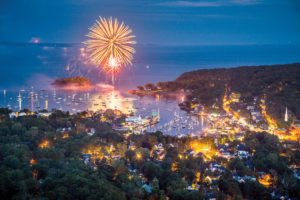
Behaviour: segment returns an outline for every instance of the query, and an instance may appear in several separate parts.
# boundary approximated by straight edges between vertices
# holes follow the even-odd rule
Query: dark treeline
[[[300,117],[300,63],[293,64],[264,66],[252,66],[223,69],[203,69],[185,73],[178,77],[176,80],[168,82],[160,82],[156,85],[168,91],[177,91],[182,89],[190,91],[189,100],[191,100],[196,97],[200,103],[206,106],[210,106],[216,103],[222,106],[222,100],[226,90],[229,92],[241,93],[241,99],[245,102],[252,102],[254,97],[263,98],[266,94],[266,100],[267,110],[270,115],[276,119],[282,118],[286,107],[287,107],[290,112],[299,119]]]

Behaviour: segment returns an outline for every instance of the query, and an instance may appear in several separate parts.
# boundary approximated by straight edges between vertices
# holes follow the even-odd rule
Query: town
[[[70,149],[65,149],[62,157],[77,156],[89,170],[105,169],[111,176],[120,181],[126,181],[120,179],[122,175],[127,177],[127,181],[131,182],[139,193],[125,193],[131,197],[140,198],[150,197],[158,199],[188,197],[196,199],[220,199],[237,196],[252,199],[287,199],[297,197],[300,178],[300,153],[299,149],[300,127],[300,122],[295,120],[291,121],[286,110],[284,121],[291,123],[286,129],[277,128],[276,124],[266,112],[264,99],[254,98],[252,104],[246,104],[241,101],[239,93],[230,93],[223,96],[223,111],[212,111],[199,104],[189,104],[190,114],[200,121],[204,120],[208,124],[203,131],[196,134],[182,135],[172,135],[164,134],[164,130],[171,129],[184,129],[190,125],[175,114],[172,124],[158,126],[157,132],[148,132],[147,128],[160,122],[160,112],[154,112],[152,116],[148,118],[123,113],[119,110],[108,109],[96,112],[86,111],[71,115],[58,110],[35,112],[27,110],[16,112],[2,109],[1,127],[6,123],[12,123],[12,135],[16,129],[28,135],[26,141],[20,141],[15,144],[32,146],[34,142],[31,138],[35,132],[42,133],[37,138],[38,143],[36,147],[30,147],[36,151],[30,159],[29,165],[32,169],[34,179],[42,185],[48,182],[50,171],[43,173],[42,168],[36,167],[41,159],[54,159],[50,152],[68,145]],[[53,131],[47,132],[38,122],[46,125]],[[28,120],[32,120],[32,125],[28,126]]]

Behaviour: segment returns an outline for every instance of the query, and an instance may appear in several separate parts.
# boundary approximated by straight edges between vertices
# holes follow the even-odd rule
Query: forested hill
[[[296,63],[294,64],[263,66],[246,66],[234,68],[208,69],[203,69],[185,73],[180,76],[174,81],[157,83],[159,87],[169,91],[176,91],[181,89],[190,90],[191,92],[189,99],[196,97],[203,104],[207,106],[213,105],[216,101],[216,97],[219,99],[218,104],[221,104],[221,100],[225,93],[226,88],[231,92],[236,92],[241,94],[241,98],[246,102],[252,102],[254,97],[262,98],[266,94],[267,111],[275,118],[281,118],[286,106],[290,112],[299,119],[300,117],[300,63]]]

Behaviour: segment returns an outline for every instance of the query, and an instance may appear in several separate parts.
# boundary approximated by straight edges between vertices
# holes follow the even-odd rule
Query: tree
[[[145,160],[150,157],[149,149],[140,147],[140,149],[139,147],[136,151],[136,159],[139,160]]]
[[[128,168],[125,166],[125,162],[122,160],[113,160],[111,163],[112,166],[115,170],[117,175],[121,174],[126,173],[128,172]]]
[[[22,132],[21,133],[22,129],[22,124],[19,122],[17,122],[13,124],[12,127],[12,133],[15,134],[21,134]]]
[[[147,83],[146,85],[145,83],[145,89],[150,90],[155,90],[156,89],[155,85],[151,83]]]
[[[142,86],[137,86],[138,90],[143,91],[144,89],[144,87]]]
[[[165,200],[166,198],[165,193],[164,195],[164,191],[159,189],[159,181],[155,176],[153,180],[152,179],[151,188],[151,197],[150,195],[149,199],[154,200]]]
[[[108,119],[113,120],[115,116],[114,111],[112,109],[108,109],[104,112],[104,116]]]
[[[155,177],[159,177],[161,173],[160,168],[159,166],[158,166],[154,163],[150,161],[147,162],[146,161],[142,167],[142,171],[145,176],[148,180],[152,180]]]
[[[243,195],[244,198],[252,200],[259,199],[266,199],[264,200],[272,199],[270,193],[267,189],[257,182],[251,181],[247,181],[243,184],[241,184],[241,188]]]
[[[157,194],[159,194],[159,181],[155,176],[152,181],[151,188],[152,193]]]
[[[238,184],[232,177],[232,175],[227,172],[219,179],[218,185],[220,189],[222,192],[231,196],[240,196],[242,195]]]
[[[131,150],[127,150],[125,154],[125,156],[128,160],[132,162],[134,159],[136,155],[135,151]]]
[[[121,157],[125,157],[125,153],[127,152],[127,145],[124,143],[119,143],[121,144],[117,144],[118,151],[121,156]]]

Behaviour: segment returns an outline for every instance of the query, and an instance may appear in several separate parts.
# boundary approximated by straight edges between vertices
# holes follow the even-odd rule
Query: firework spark
[[[91,62],[100,67],[101,66],[103,70],[109,73],[114,74],[120,71],[122,66],[131,65],[133,57],[132,54],[136,52],[132,45],[137,43],[133,39],[135,36],[131,34],[132,30],[127,26],[125,26],[123,22],[120,24],[117,19],[112,19],[111,17],[107,19],[100,17],[100,21],[96,20],[96,22],[90,29],[90,31],[87,36],[89,39],[83,43],[86,45],[86,50],[89,54],[89,58]]]

